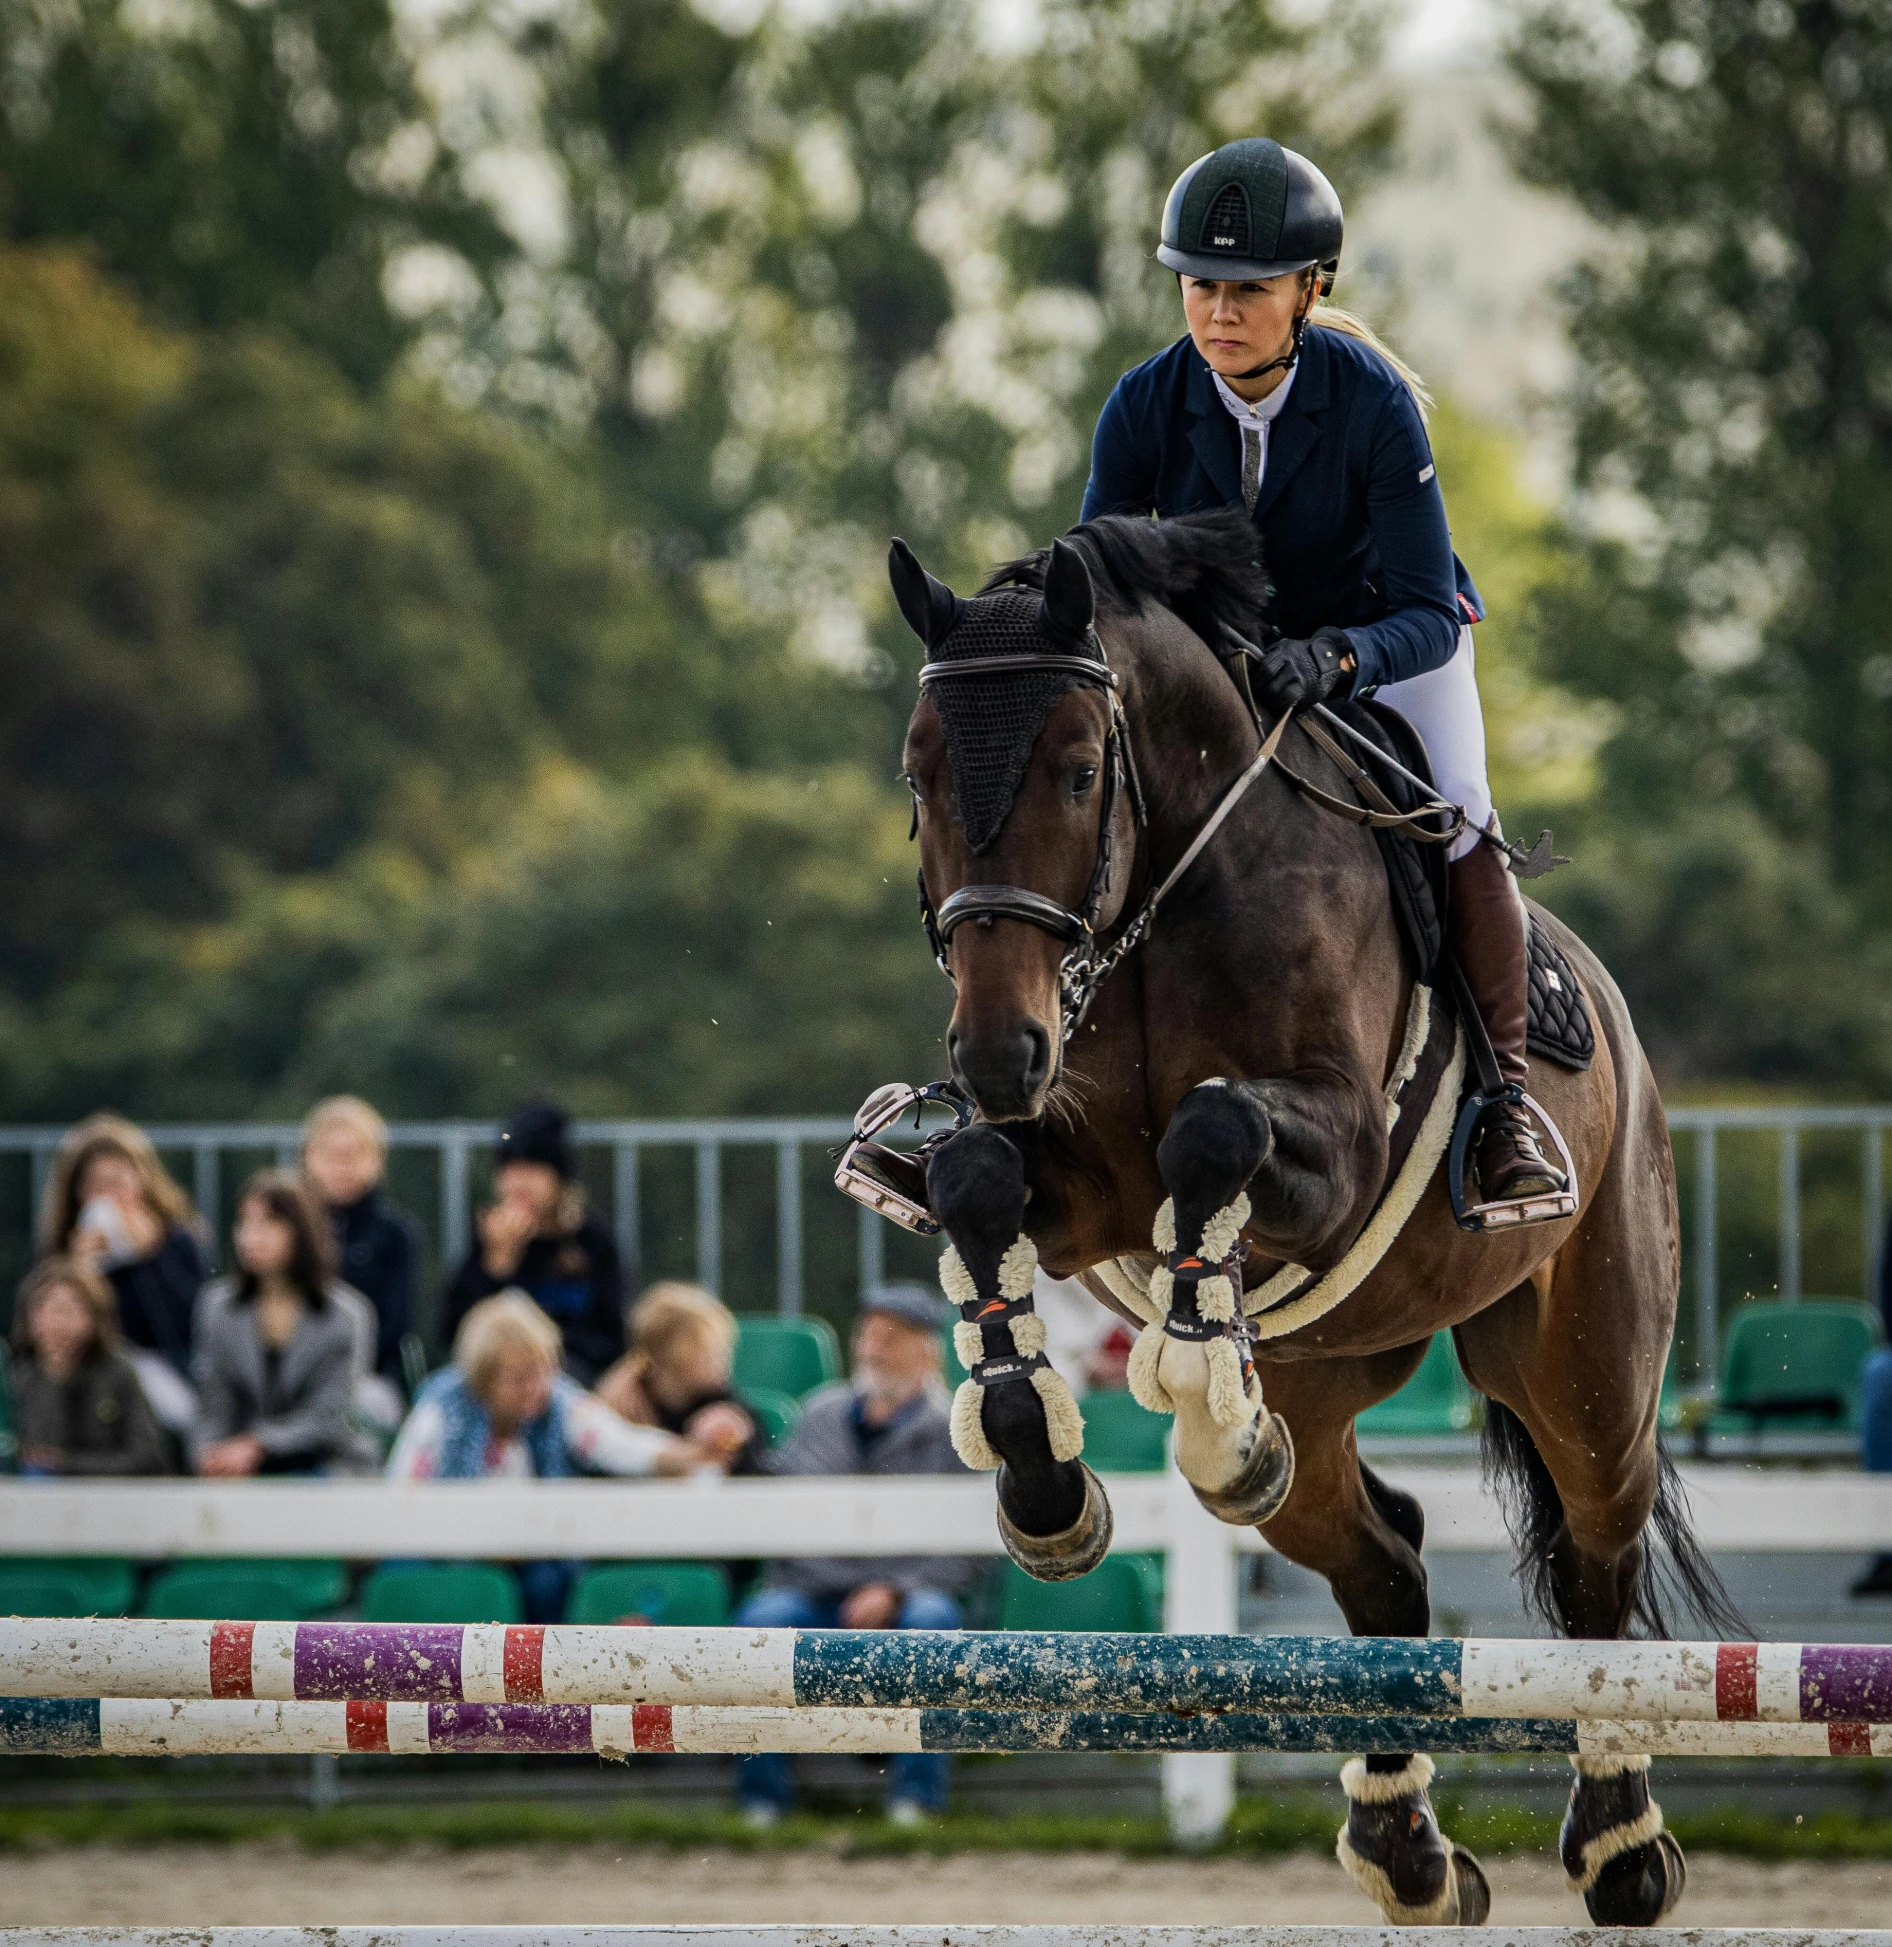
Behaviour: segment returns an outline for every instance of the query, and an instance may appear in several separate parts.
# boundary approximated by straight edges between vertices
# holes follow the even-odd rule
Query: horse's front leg
[[[1085,1574],[1105,1557],[1112,1533],[1110,1510],[1100,1483],[1080,1459],[1084,1428],[1075,1398],[1044,1356],[1045,1327],[1032,1308],[1037,1250],[1023,1228],[1026,1194],[1024,1163],[1018,1149],[992,1124],[976,1124],[948,1140],[930,1159],[927,1174],[928,1200],[951,1240],[940,1267],[943,1287],[960,1312],[954,1345],[971,1375],[954,1399],[952,1443],[969,1468],[997,1471],[1000,1535],[1014,1562],[1039,1580],[1063,1580]]]
[[[1304,1249],[1333,1230],[1356,1198],[1348,1165],[1357,1147],[1357,1117],[1350,1093],[1328,1083],[1214,1081],[1191,1090],[1176,1108],[1158,1149],[1158,1166],[1169,1195],[1157,1218],[1153,1241],[1162,1258],[1148,1293],[1154,1323],[1140,1338],[1130,1363],[1130,1385],[1145,1406],[1177,1416],[1177,1463],[1207,1509],[1236,1526],[1264,1523],[1280,1509],[1293,1483],[1294,1457],[1288,1430],[1267,1410],[1249,1353],[1238,1251],[1239,1234],[1254,1215],[1283,1256]]]

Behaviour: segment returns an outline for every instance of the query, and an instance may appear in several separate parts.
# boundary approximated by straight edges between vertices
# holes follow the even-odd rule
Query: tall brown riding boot
[[[1467,855],[1450,863],[1450,941],[1492,1044],[1504,1083],[1522,1092],[1529,1078],[1526,1051],[1528,960],[1522,908],[1503,856],[1481,842]],[[1507,1202],[1557,1194],[1566,1188],[1565,1172],[1545,1156],[1526,1113],[1516,1102],[1500,1101],[1487,1108],[1480,1121],[1474,1159],[1482,1195],[1486,1202]]]

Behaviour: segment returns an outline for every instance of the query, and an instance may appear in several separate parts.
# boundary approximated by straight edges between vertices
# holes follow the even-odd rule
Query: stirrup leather
[[[1513,1085],[1490,1091],[1475,1089],[1466,1097],[1455,1125],[1447,1161],[1449,1194],[1455,1219],[1461,1229],[1473,1232],[1561,1220],[1576,1215],[1580,1202],[1575,1164],[1561,1131],[1543,1107],[1523,1089]],[[1562,1190],[1503,1200],[1474,1200],[1469,1189],[1472,1148],[1481,1119],[1489,1108],[1505,1103],[1527,1112],[1554,1146],[1566,1181]]]

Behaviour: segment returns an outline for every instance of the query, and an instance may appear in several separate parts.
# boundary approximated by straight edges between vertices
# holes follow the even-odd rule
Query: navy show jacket
[[[1307,330],[1288,399],[1272,425],[1254,517],[1273,594],[1260,621],[1302,640],[1326,624],[1346,629],[1358,659],[1355,694],[1440,667],[1453,656],[1461,624],[1484,619],[1483,602],[1452,546],[1425,425],[1408,388],[1388,362],[1357,338],[1317,325]],[[1081,519],[1108,513],[1171,516],[1242,503],[1240,434],[1191,338],[1184,337],[1119,380],[1098,421]]]

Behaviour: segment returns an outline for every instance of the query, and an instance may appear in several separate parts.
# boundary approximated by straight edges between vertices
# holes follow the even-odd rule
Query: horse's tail
[[[1645,1535],[1645,1557],[1629,1619],[1633,1631],[1659,1640],[1674,1636],[1668,1613],[1675,1603],[1714,1637],[1751,1640],[1752,1635],[1692,1530],[1685,1490],[1671,1456],[1658,1435],[1656,1497]],[[1562,1629],[1551,1577],[1551,1553],[1564,1521],[1564,1508],[1553,1478],[1523,1422],[1508,1407],[1488,1399],[1482,1441],[1483,1476],[1498,1497],[1513,1544],[1515,1571],[1526,1609],[1556,1629]]]

